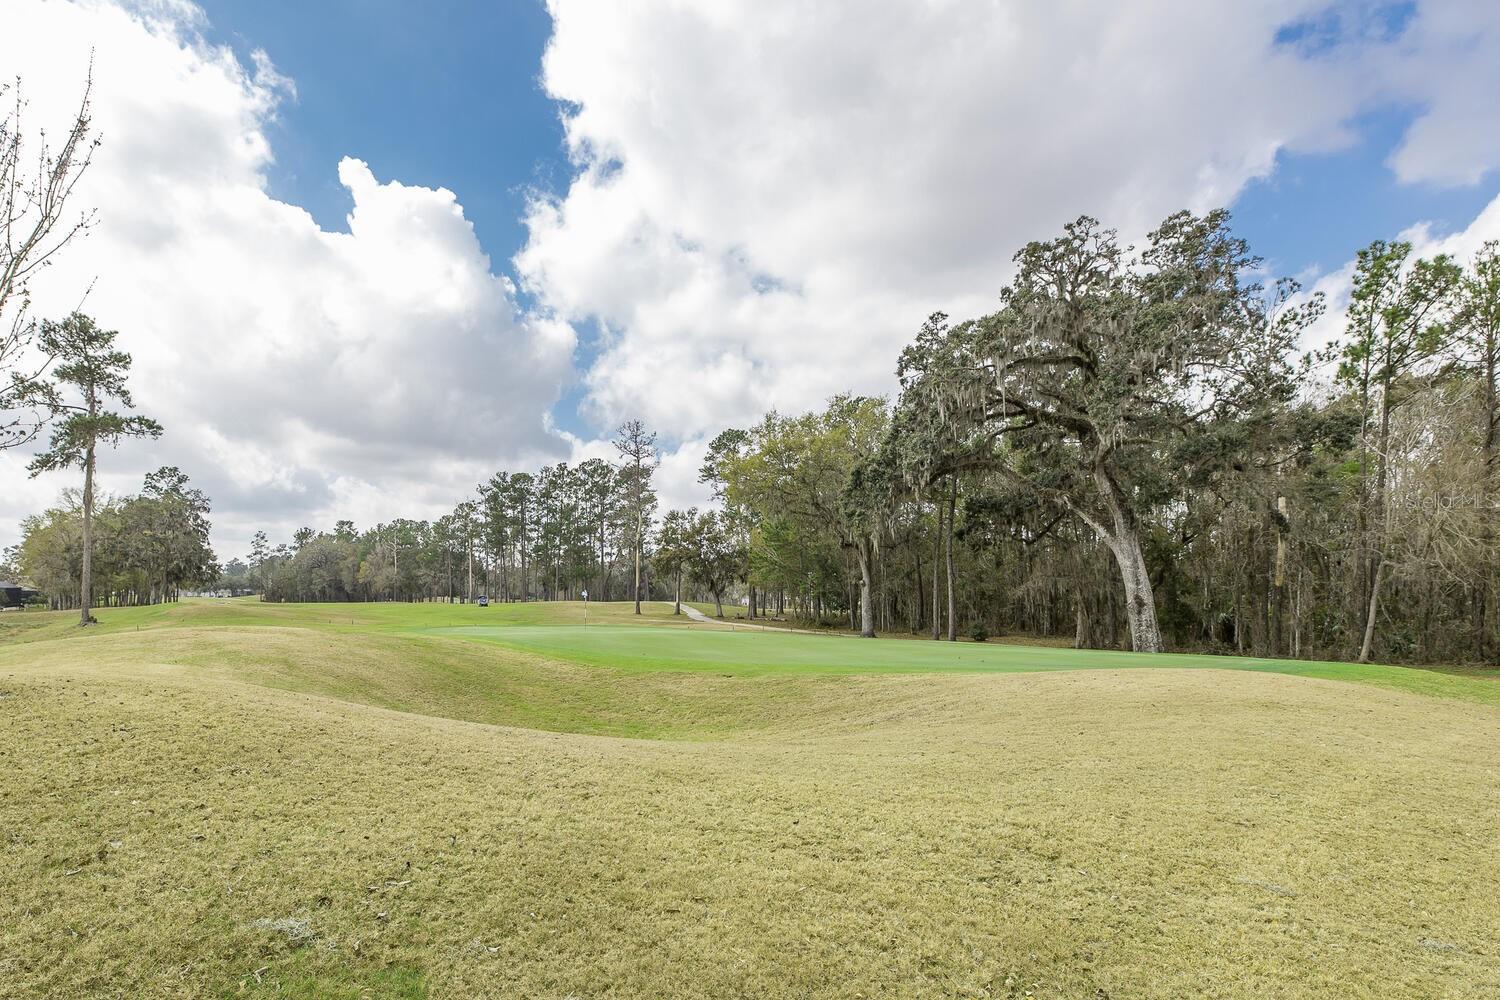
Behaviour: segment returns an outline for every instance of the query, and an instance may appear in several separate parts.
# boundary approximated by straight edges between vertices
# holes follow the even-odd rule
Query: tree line
[[[934,313],[899,359],[897,400],[837,397],[821,412],[790,418],[773,413],[751,430],[725,432],[714,443],[704,477],[717,484],[747,543],[746,591],[791,592],[798,614],[816,618],[834,609],[867,636],[884,627],[947,637],[1015,632],[1070,638],[1079,647],[1207,649],[1272,656],[1492,661],[1495,657],[1497,361],[1500,357],[1500,250],[1488,243],[1472,260],[1416,259],[1409,242],[1378,242],[1359,252],[1343,338],[1318,352],[1300,346],[1325,304],[1287,280],[1267,286],[1256,280],[1261,265],[1221,212],[1167,218],[1137,254],[1092,218],[1078,219],[1053,240],[1030,243],[1016,255],[1016,274],[990,315],[956,322]]]
[[[132,606],[176,600],[182,590],[214,580],[220,572],[210,542],[209,501],[176,467],[165,467],[147,476],[139,495],[106,499],[93,511],[91,600],[95,606]],[[80,608],[82,602],[83,516],[81,493],[70,490],[59,506],[22,520],[22,541],[9,556],[13,571],[41,592],[52,610]]]
[[[650,588],[649,531],[658,506],[651,480],[659,459],[654,435],[637,420],[622,425],[614,441],[618,462],[594,458],[572,465],[562,462],[532,471],[497,471],[450,512],[433,520],[397,519],[358,531],[351,521],[339,521],[331,532],[302,528],[288,541],[273,545],[264,531],[256,533],[248,561],[229,564],[223,585],[254,589],[271,601],[471,601],[482,595],[500,601],[578,599],[587,591],[592,600],[644,599]]]

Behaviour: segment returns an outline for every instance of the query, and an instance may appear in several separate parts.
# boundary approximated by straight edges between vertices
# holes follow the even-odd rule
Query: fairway
[[[680,624],[665,605],[591,607],[585,631],[580,606],[298,605],[198,601],[162,608],[101,612],[100,628],[81,634],[60,615],[0,618],[0,832],[0,996],[443,997],[1228,997],[1482,998],[1500,993],[1499,716],[1490,679],[1399,668],[1123,654],[992,644],[879,641]]]

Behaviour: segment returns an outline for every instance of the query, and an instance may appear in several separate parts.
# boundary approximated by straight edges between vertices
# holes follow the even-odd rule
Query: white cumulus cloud
[[[1171,211],[1229,205],[1249,181],[1273,172],[1281,151],[1329,151],[1351,141],[1360,112],[1393,104],[1417,108],[1416,122],[1392,162],[1398,177],[1415,182],[1469,181],[1500,163],[1491,80],[1500,64],[1493,3],[1425,0],[1409,18],[1393,5],[1293,0],[1240,4],[1169,0],[1107,5],[1084,0],[1042,4],[960,0],[873,4],[859,0],[795,3],[549,0],[556,28],[544,61],[543,84],[564,105],[567,142],[578,172],[567,193],[532,204],[529,243],[515,260],[521,281],[555,317],[601,330],[597,356],[585,376],[587,412],[604,425],[635,415],[690,441],[767,410],[813,407],[838,390],[890,391],[896,354],[932,309],[968,316],[991,308],[1017,248],[1086,212],[1136,238]]]
[[[107,489],[134,490],[143,469],[169,462],[180,465],[216,500],[216,536],[231,555],[257,527],[284,535],[301,523],[326,524],[353,511],[364,523],[396,514],[429,515],[449,507],[501,463],[567,453],[568,444],[549,429],[546,415],[570,372],[574,335],[565,324],[520,315],[509,279],[496,274],[453,192],[380,179],[359,159],[330,164],[352,200],[346,232],[323,231],[305,211],[268,195],[265,175],[274,155],[265,128],[292,87],[263,52],[245,66],[228,50],[201,40],[201,13],[192,5],[12,0],[0,32],[0,66],[23,79],[28,128],[59,127],[77,104],[92,49],[94,56],[94,121],[104,139],[75,203],[98,208],[98,226],[37,283],[39,314],[66,313],[89,291],[84,305],[136,357],[132,382],[139,407],[167,426],[165,438],[101,460]],[[21,455],[0,456],[0,481],[15,510],[39,509],[74,478],[57,474],[28,482]]]

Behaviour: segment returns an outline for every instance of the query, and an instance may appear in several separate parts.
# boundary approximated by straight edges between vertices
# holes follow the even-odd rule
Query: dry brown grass
[[[565,667],[482,644],[376,636],[186,630],[175,640],[113,636],[0,648],[0,997],[201,995],[547,997],[1492,997],[1500,994],[1500,800],[1496,754],[1500,710],[1354,684],[1235,671],[1097,671],[1037,674],[734,679]],[[539,716],[607,729],[659,728],[668,741],[543,732],[468,721]],[[450,719],[356,703],[403,700]],[[466,701],[487,668],[506,679]]]

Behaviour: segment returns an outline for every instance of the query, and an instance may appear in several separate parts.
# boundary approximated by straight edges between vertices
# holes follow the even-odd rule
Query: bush
[[[988,639],[990,634],[982,623],[974,626],[970,634],[973,641],[983,643]]]

